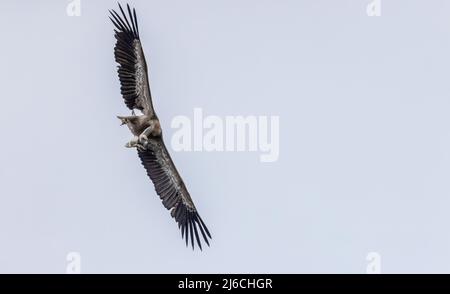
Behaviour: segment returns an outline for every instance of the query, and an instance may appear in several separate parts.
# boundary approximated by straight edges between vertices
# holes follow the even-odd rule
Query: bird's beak
[[[125,125],[127,122],[125,118],[118,116],[116,117],[121,120],[121,122],[120,126]]]

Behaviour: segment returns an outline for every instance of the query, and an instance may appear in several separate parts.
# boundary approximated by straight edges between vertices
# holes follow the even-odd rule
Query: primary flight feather
[[[136,148],[141,162],[154,185],[156,192],[161,199],[163,204],[170,212],[172,217],[176,220],[187,245],[189,241],[194,249],[194,238],[201,250],[201,235],[205,243],[209,245],[210,233],[197,211],[190,195],[171,158],[163,140],[161,126],[157,116],[153,108],[146,63],[139,35],[139,31],[135,9],[131,10],[128,4],[126,13],[119,3],[120,14],[113,10],[110,11],[110,18],[115,27],[116,44],[114,50],[115,60],[118,64],[118,73],[121,86],[121,91],[125,104],[132,112],[132,116],[117,116],[127,126],[135,137],[125,145],[129,148]],[[135,115],[134,110],[140,110],[143,115]]]

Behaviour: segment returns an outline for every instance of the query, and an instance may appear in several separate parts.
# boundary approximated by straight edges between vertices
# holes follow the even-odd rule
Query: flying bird
[[[135,9],[131,10],[127,3],[127,14],[119,3],[120,14],[110,9],[110,18],[115,27],[114,31],[116,40],[114,51],[115,60],[118,64],[118,73],[121,86],[121,93],[127,107],[132,111],[131,116],[117,116],[121,121],[122,125],[127,125],[134,138],[124,146],[128,148],[136,148],[138,156],[148,175],[154,185],[156,192],[160,197],[165,208],[169,210],[171,215],[177,223],[187,246],[190,238],[192,249],[194,249],[194,237],[200,249],[202,248],[201,234],[205,243],[209,246],[210,233],[200,216],[186,187],[171,158],[163,140],[161,125],[153,107],[146,62],[141,42]],[[143,115],[136,115],[135,110],[139,110]]]

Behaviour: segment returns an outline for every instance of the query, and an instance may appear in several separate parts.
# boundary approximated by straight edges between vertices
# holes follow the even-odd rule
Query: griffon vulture
[[[187,246],[190,238],[192,247],[194,250],[194,237],[201,250],[201,234],[208,247],[211,236],[205,224],[199,215],[191,197],[171,158],[163,140],[161,126],[153,107],[146,62],[139,34],[136,12],[127,5],[127,14],[119,4],[120,14],[113,10],[109,11],[111,15],[110,18],[115,27],[116,44],[114,50],[115,60],[118,64],[118,73],[121,86],[121,91],[125,104],[132,112],[132,116],[118,116],[122,123],[127,125],[134,137],[131,141],[125,145],[129,148],[136,148],[139,158],[154,186],[166,209],[170,210],[171,215],[177,222]],[[141,111],[143,115],[136,115],[135,110]]]

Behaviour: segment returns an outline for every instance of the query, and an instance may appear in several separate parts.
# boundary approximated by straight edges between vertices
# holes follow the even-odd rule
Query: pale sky
[[[158,198],[134,150],[123,148],[131,133],[115,117],[129,114],[121,98],[113,53],[113,26],[107,17],[108,9],[116,8],[116,1],[81,1],[81,16],[66,15],[67,0],[24,1],[2,1],[0,24],[3,39],[0,54],[2,88],[0,130],[3,138],[0,155],[0,273],[66,273],[68,253],[79,252],[82,273],[366,273],[368,253],[379,253],[382,273],[450,273],[449,199],[450,193],[450,1],[382,0],[381,17],[367,17],[366,9],[371,0],[245,0],[191,0],[129,0],[137,11],[141,38],[149,67],[154,106],[158,114],[171,155],[213,237],[211,247],[199,252],[185,247],[179,229]],[[277,162],[260,162],[260,152],[174,152],[169,143],[175,129],[171,128],[172,118],[182,115],[192,119],[195,107],[212,116],[279,116],[279,156]]]

